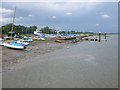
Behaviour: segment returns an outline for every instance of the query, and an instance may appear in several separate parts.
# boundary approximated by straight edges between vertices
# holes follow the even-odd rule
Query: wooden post
[[[82,35],[80,33],[80,40],[82,40]]]
[[[105,40],[106,38],[106,31],[105,33]]]
[[[99,43],[101,40],[101,32],[99,32]]]
[[[82,41],[82,36],[80,38]]]

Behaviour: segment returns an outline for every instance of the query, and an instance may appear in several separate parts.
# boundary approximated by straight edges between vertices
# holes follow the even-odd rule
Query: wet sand
[[[79,42],[75,44],[64,43],[58,44],[60,43],[54,43],[64,49],[57,49],[53,51],[51,49],[51,53],[42,54],[32,58],[29,58],[29,61],[25,60],[24,61],[24,62],[18,65],[17,66],[16,64],[17,68],[2,73],[2,87],[5,88],[118,88],[118,48],[117,37],[110,37],[107,42],[95,42],[91,41],[85,42]],[[69,45],[69,49],[65,47]],[[31,53],[35,50],[33,48],[33,50]]]
[[[34,60],[35,57],[48,53],[55,51],[53,50],[63,49],[61,48],[66,48],[71,42],[70,40],[64,41],[62,42],[64,43],[59,43],[53,42],[56,40],[52,39],[48,39],[44,41],[35,41],[31,42],[29,46],[26,48],[32,49],[29,51],[21,50],[17,50],[9,49],[5,47],[2,47],[2,71],[4,72],[12,69],[18,66],[16,65],[19,64],[29,60]]]

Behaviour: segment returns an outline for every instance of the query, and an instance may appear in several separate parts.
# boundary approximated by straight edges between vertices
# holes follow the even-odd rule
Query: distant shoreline
[[[106,35],[120,35],[120,33],[109,33]]]

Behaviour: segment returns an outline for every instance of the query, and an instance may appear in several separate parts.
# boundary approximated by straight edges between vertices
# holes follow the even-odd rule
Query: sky
[[[72,30],[82,32],[100,32],[117,33],[118,31],[118,2],[86,2],[76,2],[78,1],[72,2],[65,2],[65,0],[64,0],[61,2],[54,1],[50,2],[44,2],[40,1],[34,2],[29,1],[25,2],[2,2],[2,7],[0,8],[0,12],[2,15],[1,19],[0,17],[0,22],[4,25],[12,22],[14,10],[15,6],[16,8],[16,15],[15,24],[18,25],[31,26],[35,25],[39,28],[43,28],[43,27],[47,26],[53,29],[70,31]]]

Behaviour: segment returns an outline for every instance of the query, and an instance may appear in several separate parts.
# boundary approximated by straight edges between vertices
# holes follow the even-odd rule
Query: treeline
[[[70,31],[61,31],[60,29],[60,31],[53,29],[52,29],[47,26],[45,27],[41,29],[40,29],[43,34],[82,34],[80,33],[87,34],[93,34],[93,32],[77,32],[72,30]],[[14,27],[13,31],[21,34],[33,34],[34,32],[35,30],[36,32],[37,26],[32,26],[28,27],[21,25],[14,25]],[[1,25],[0,30],[1,34],[8,34],[8,32],[11,32],[12,26],[12,24],[7,24],[2,26]]]
[[[30,33],[30,34],[34,33],[34,32],[37,28],[37,26],[32,26],[28,27],[21,25],[14,25],[13,30],[13,31],[21,34],[25,34]],[[1,27],[0,28],[1,33],[4,34],[8,34],[6,33],[11,32],[12,26],[12,24],[7,24],[5,25],[4,25]]]
[[[48,26],[41,29],[41,30],[43,34],[93,34],[93,32],[77,32],[72,30],[70,31],[65,31],[59,30],[59,31],[54,29],[50,29]]]

